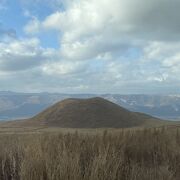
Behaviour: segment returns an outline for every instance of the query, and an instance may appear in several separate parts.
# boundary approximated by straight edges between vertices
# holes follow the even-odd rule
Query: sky
[[[81,93],[105,93],[128,94],[176,94],[180,93],[180,4],[180,0],[110,0],[25,0],[0,0],[0,91],[40,92]]]

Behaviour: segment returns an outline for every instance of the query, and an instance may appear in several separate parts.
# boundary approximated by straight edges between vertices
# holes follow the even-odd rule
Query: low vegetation
[[[180,133],[178,129],[174,130],[163,128],[157,129],[131,130],[108,130],[103,132],[89,133],[76,132],[68,133],[53,133],[19,134],[0,134],[0,179],[3,180],[176,180],[180,179]]]

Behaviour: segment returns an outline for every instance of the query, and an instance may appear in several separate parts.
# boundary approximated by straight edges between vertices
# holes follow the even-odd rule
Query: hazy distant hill
[[[102,95],[90,94],[82,94],[74,95],[54,93],[22,93],[8,92],[4,91],[0,93],[0,120],[5,120],[21,118],[27,117],[31,117],[37,114],[48,107],[61,100],[68,98],[88,98],[98,96],[105,98],[132,111],[142,112],[148,114],[166,119],[180,119],[180,95],[122,95],[114,94],[116,95],[106,94]]]
[[[81,99],[67,99],[59,102],[32,118],[25,120],[17,121],[13,121],[11,125],[32,127],[39,126],[55,127],[68,128],[123,128],[138,127],[159,125],[161,122],[160,120],[145,114],[132,112],[116,104],[102,98],[96,97],[97,98]]]
[[[106,95],[105,99],[106,98],[132,111],[134,111],[146,113],[151,115],[154,116],[166,119],[180,119],[180,95]]]

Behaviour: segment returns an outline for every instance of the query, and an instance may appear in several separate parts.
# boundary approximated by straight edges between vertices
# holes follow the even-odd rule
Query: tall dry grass
[[[172,131],[163,128],[161,129],[130,130],[115,132],[104,131],[104,133],[91,134],[73,133],[53,133],[18,135],[0,135],[0,180],[180,180],[180,134],[178,130]]]

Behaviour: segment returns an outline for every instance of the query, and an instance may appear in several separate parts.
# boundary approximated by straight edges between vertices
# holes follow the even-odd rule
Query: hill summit
[[[32,126],[42,126],[40,125],[51,127],[74,128],[124,128],[142,126],[148,122],[148,121],[153,122],[159,121],[154,119],[150,116],[143,114],[139,113],[131,112],[126,109],[119,106],[109,101],[98,97],[87,99],[72,99],[74,98],[64,100],[55,104],[39,114],[32,118],[27,120],[21,121],[21,124]]]

